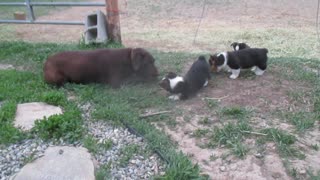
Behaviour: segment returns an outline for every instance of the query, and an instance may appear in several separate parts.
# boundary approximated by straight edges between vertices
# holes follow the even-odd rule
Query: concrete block
[[[107,28],[106,17],[104,13],[98,10],[98,11],[92,13],[88,15],[87,16],[85,22],[85,43],[88,44],[93,42],[96,43],[106,43],[108,39],[107,32]]]

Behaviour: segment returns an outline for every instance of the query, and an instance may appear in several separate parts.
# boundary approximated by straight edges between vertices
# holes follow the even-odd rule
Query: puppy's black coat
[[[251,47],[245,43],[243,43],[233,42],[231,45],[232,48],[233,46],[234,51],[242,50],[243,49],[247,49]]]
[[[211,79],[210,68],[210,67],[204,56],[199,56],[197,60],[194,62],[189,70],[183,78],[178,76],[174,73],[171,72],[167,74],[165,78],[160,82],[160,86],[168,91],[173,94],[180,94],[180,95],[179,99],[183,100],[188,98],[196,94],[198,90],[207,85],[209,79]]]
[[[227,68],[231,69],[232,75],[229,77],[233,79],[237,78],[240,72],[240,68],[241,69],[255,68],[254,72],[255,70],[256,75],[262,75],[265,70],[266,70],[267,66],[267,61],[268,57],[267,56],[268,50],[265,48],[249,48],[247,49],[243,49],[238,51],[234,51],[224,52],[219,54],[211,55],[209,61],[212,69],[217,69],[215,70],[219,71],[223,68]]]
[[[228,52],[227,55],[227,65],[232,69],[237,69],[241,68],[242,69],[247,69],[256,66],[260,68],[261,70],[265,70],[267,67],[267,56],[268,50],[264,48],[261,49],[257,48],[251,48],[249,49],[245,49],[238,51]],[[224,60],[223,63],[221,60],[222,64],[223,64]],[[219,63],[218,61],[217,64]]]

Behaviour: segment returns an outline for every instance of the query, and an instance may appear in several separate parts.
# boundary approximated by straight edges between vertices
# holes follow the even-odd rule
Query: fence
[[[0,3],[0,6],[26,6],[28,14],[28,19],[26,20],[1,20],[0,18],[0,23],[6,23],[25,24],[50,24],[69,25],[85,25],[84,21],[46,21],[48,20],[38,21],[36,20],[33,9],[34,6],[106,6],[106,4],[104,3],[90,2],[31,2],[31,0],[25,0],[25,2],[8,2]]]

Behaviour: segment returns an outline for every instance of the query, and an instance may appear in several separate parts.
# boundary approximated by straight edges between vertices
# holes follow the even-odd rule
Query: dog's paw
[[[168,97],[170,99],[175,101],[180,100],[180,96],[178,95],[172,95]]]
[[[235,79],[239,77],[238,76],[233,74],[229,76],[231,79]]]
[[[264,74],[265,71],[258,68],[257,67],[254,71],[256,75],[260,76]]]

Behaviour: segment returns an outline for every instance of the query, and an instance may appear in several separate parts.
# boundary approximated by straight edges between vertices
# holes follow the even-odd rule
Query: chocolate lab
[[[82,83],[82,84],[93,83],[100,83],[109,84],[113,87],[116,88],[120,87],[121,83],[131,77],[135,76],[144,81],[156,79],[158,71],[154,64],[155,60],[151,54],[144,49],[140,48],[123,48],[119,49],[103,49],[83,51],[69,51],[58,53],[48,58],[44,66],[44,78],[47,83],[60,86],[67,82]]]

